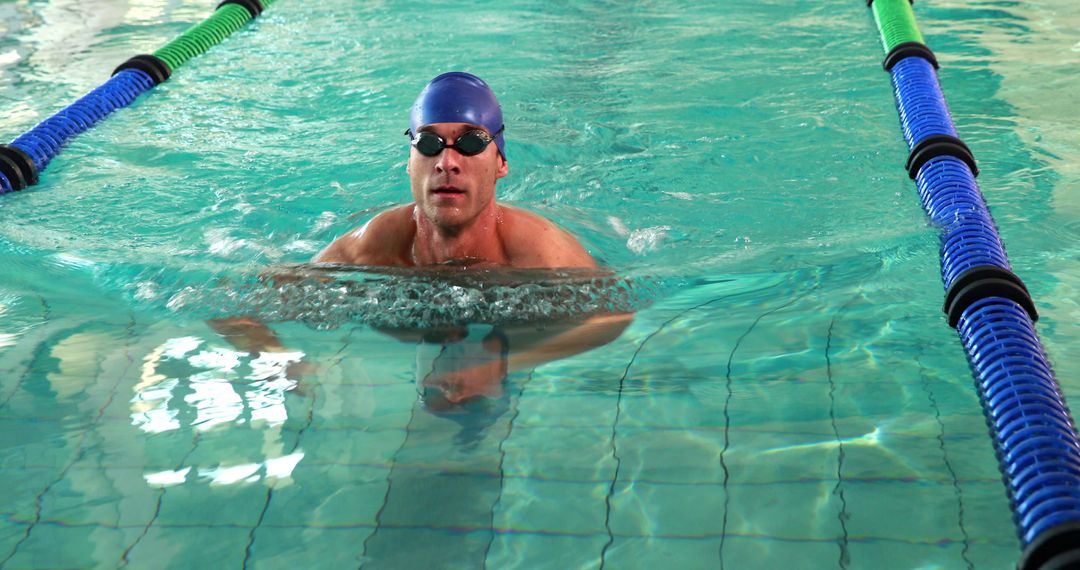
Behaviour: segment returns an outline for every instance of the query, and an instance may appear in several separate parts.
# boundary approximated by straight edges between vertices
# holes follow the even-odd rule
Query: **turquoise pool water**
[[[902,165],[905,153],[872,19],[862,2],[785,3],[738,0],[694,6],[673,2],[279,2],[261,17],[136,102],[70,143],[32,190],[0,197],[0,482],[0,568],[136,567],[551,568],[1009,568],[1019,553],[1008,506],[960,343],[942,319],[936,229],[928,225]],[[404,129],[408,106],[427,79],[450,68],[473,71],[492,83],[504,103],[510,169],[500,196],[557,220],[643,291],[634,323],[617,341],[594,351],[510,375],[498,407],[449,418],[420,407],[414,379],[425,349],[373,331],[373,312],[328,305],[319,293],[270,303],[252,280],[267,265],[304,262],[331,239],[407,196]],[[1068,397],[1078,400],[1080,204],[1070,192],[1080,180],[1076,105],[1079,14],[1064,0],[1005,2],[958,1],[915,5],[923,32],[942,62],[941,80],[960,131],[981,162],[981,184],[1017,271],[1028,282],[1042,314],[1039,329]],[[210,3],[186,1],[20,1],[0,3],[0,124],[8,141],[106,79],[112,68],[133,54],[151,52],[211,12]],[[284,343],[316,368],[298,382],[285,375],[287,359],[235,351],[203,319],[238,309],[283,309],[297,317],[274,325]]]

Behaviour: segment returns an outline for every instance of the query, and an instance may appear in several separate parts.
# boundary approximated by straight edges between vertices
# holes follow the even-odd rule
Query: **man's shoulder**
[[[400,235],[406,232],[410,237],[415,231],[415,226],[413,220],[414,204],[410,203],[384,210],[371,219],[365,226],[368,232],[372,232],[380,237],[388,237],[388,235]]]
[[[514,266],[523,267],[596,267],[596,262],[574,236],[549,219],[537,213],[512,206],[501,204],[502,213],[503,245]]]
[[[377,265],[406,265],[408,260],[407,250],[415,232],[415,225],[413,221],[413,204],[409,204],[389,209],[379,213],[365,224],[339,237],[315,257],[315,261],[320,262]]]

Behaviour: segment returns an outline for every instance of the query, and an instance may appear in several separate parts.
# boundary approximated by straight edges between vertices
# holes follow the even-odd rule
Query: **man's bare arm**
[[[264,323],[257,319],[249,317],[228,317],[206,321],[208,325],[232,346],[238,350],[245,352],[287,352],[288,350],[272,330]]]
[[[542,331],[535,328],[521,328],[504,330],[509,342],[509,371],[536,367],[542,364],[582,353],[607,344],[618,338],[631,322],[633,317],[633,313],[611,313],[593,316],[582,322]]]

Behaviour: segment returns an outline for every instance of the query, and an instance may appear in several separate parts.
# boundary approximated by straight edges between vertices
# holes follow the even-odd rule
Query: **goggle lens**
[[[489,137],[482,131],[473,130],[463,134],[462,136],[458,137],[454,146],[458,151],[467,156],[472,156],[481,153],[493,139]]]
[[[445,141],[439,136],[429,132],[420,132],[413,141],[413,146],[422,154],[426,156],[436,156],[441,152],[445,145]]]

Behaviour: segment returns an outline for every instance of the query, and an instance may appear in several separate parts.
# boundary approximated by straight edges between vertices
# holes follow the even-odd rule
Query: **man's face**
[[[500,156],[496,144],[490,143],[479,155],[465,156],[455,149],[445,147],[437,156],[428,157],[411,147],[407,170],[410,177],[413,198],[421,214],[439,228],[445,230],[458,231],[467,227],[487,208],[494,205],[496,181],[508,173],[507,162]],[[465,123],[436,123],[422,127],[417,130],[433,132],[443,138],[447,144],[455,144],[458,136],[470,130],[484,128]]]

